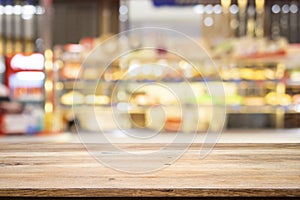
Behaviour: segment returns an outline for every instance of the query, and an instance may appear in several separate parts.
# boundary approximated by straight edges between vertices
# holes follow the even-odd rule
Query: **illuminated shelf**
[[[286,82],[286,86],[299,86],[300,88],[300,81],[295,81],[287,80]]]
[[[15,99],[15,101],[22,103],[43,103],[45,99],[43,98],[45,97],[37,99],[27,98],[23,98],[25,99],[21,98],[19,99]]]
[[[205,108],[210,109],[225,109],[227,114],[275,114],[278,109],[279,109],[286,113],[300,113],[300,105],[296,104],[292,104],[287,106],[275,105],[249,106],[251,105],[207,105],[192,104],[172,105],[165,105],[161,104],[153,105],[141,105],[127,103],[130,108],[127,109],[128,113],[135,112],[144,112],[148,110],[156,107],[175,108],[179,108],[181,107],[183,109],[188,108],[192,108],[194,107],[200,110]],[[75,107],[95,107],[112,108],[112,110],[116,109],[118,103],[113,103],[111,104],[104,105],[96,104],[79,104],[73,106]],[[70,106],[71,108],[71,105],[69,105],[61,104],[66,107]]]

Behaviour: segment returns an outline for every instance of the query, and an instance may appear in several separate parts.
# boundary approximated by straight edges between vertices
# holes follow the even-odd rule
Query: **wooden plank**
[[[144,196],[148,197],[153,196],[168,197],[172,196],[185,197],[246,196],[252,197],[259,196],[300,196],[300,144],[284,144],[217,144],[212,152],[203,159],[199,159],[199,150],[202,144],[193,144],[185,154],[174,163],[165,163],[167,167],[161,170],[152,173],[136,174],[124,173],[104,166],[90,155],[82,144],[46,143],[1,143],[0,148],[0,196],[59,196],[72,197],[76,196],[85,197],[93,196],[110,197],[118,197],[122,196],[133,197]],[[163,144],[117,144],[126,150],[135,151],[155,150]],[[105,144],[94,144],[93,149],[101,151],[105,150]],[[126,165],[136,165],[129,160],[120,160]]]

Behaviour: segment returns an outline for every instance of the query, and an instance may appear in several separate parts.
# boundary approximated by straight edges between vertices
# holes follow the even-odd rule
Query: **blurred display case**
[[[107,131],[121,128],[124,129],[150,129],[162,131],[180,131],[187,132],[196,130],[198,125],[200,131],[207,129],[209,125],[209,115],[211,107],[201,107],[201,112],[195,114],[194,107],[199,107],[193,91],[198,91],[203,93],[205,89],[205,84],[202,75],[188,62],[176,55],[165,51],[161,48],[137,50],[121,56],[118,55],[118,48],[124,48],[124,44],[119,41],[112,41],[109,45],[98,48],[89,54],[84,50],[91,45],[82,44],[75,46],[82,49],[81,53],[76,55],[77,61],[81,60],[82,64],[77,74],[77,78],[71,77],[65,77],[62,72],[67,71],[73,58],[67,58],[70,52],[65,48],[58,48],[55,54],[55,63],[58,67],[58,81],[57,83],[60,87],[58,98],[59,103],[66,116],[68,111],[75,113],[74,117],[66,120],[67,125],[72,120],[76,121],[80,128],[89,131],[98,131],[99,129]],[[213,79],[214,75],[208,70],[206,70],[207,76]],[[107,56],[111,57],[117,55],[113,61],[108,60]],[[197,119],[198,115],[202,117],[198,124]],[[133,45],[131,41],[125,45]],[[188,90],[190,90],[190,94],[186,95]],[[176,91],[175,97],[172,91]],[[205,61],[200,60],[198,64]],[[102,52],[95,53],[97,50]]]
[[[248,47],[242,51],[237,51],[245,45],[245,39],[242,39],[242,43],[237,45],[239,48],[233,48],[231,54],[227,55],[227,59],[220,59],[219,55],[216,60],[220,69],[220,73],[225,85],[230,85],[230,87],[225,86],[227,101],[228,107],[227,111],[228,115],[228,127],[249,128],[249,127],[264,128],[270,127],[283,128],[298,128],[297,122],[292,124],[288,121],[296,121],[299,110],[297,98],[300,86],[298,80],[297,74],[300,66],[297,58],[299,55],[299,46],[288,44],[283,40],[271,41],[253,40],[246,42]],[[252,51],[247,51],[247,49],[252,49]],[[252,41],[252,45],[248,43]],[[291,120],[294,116],[295,120]]]
[[[208,130],[211,125],[213,110],[225,106],[227,115],[226,128],[299,128],[297,118],[299,111],[299,95],[300,87],[299,80],[298,47],[278,42],[276,49],[273,43],[261,42],[265,45],[273,45],[272,51],[265,47],[259,53],[255,51],[241,55],[212,54],[214,63],[209,58],[193,56],[196,52],[190,49],[186,51],[191,59],[187,60],[171,52],[164,51],[163,48],[149,49],[141,49],[119,56],[117,48],[123,48],[120,41],[115,41],[97,53],[90,51],[97,42],[97,38],[87,44],[74,45],[73,53],[66,47],[55,61],[58,66],[59,79],[57,84],[61,90],[58,101],[65,113],[71,110],[74,115],[66,118],[67,123],[77,122],[81,129],[98,132],[99,128],[105,131],[122,128],[143,128],[170,132],[175,131],[188,132],[194,130],[201,132]],[[213,96],[207,85],[223,84],[225,96]],[[108,61],[104,56],[109,54],[111,58],[116,55],[113,61]],[[189,48],[177,41],[178,48]],[[217,71],[211,70],[213,65],[217,66]],[[192,91],[192,95],[187,95],[188,90]],[[68,73],[68,69],[72,69],[72,73]],[[171,91],[176,91],[175,97]],[[222,99],[226,101],[222,105]]]

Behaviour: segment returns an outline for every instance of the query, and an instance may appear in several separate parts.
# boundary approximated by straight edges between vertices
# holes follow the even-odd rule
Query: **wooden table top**
[[[185,154],[177,161],[165,168],[152,173],[138,174],[132,174],[117,171],[102,165],[89,154],[82,144],[48,143],[1,143],[0,148],[0,196],[56,196],[71,197],[76,196],[85,197],[90,196],[113,197],[125,196],[129,197],[144,196],[148,197],[153,196],[167,197],[172,196],[186,197],[245,196],[253,197],[258,196],[300,196],[300,144],[217,144],[212,152],[204,159],[199,159],[199,144],[193,144]],[[137,149],[144,148],[147,144],[122,144],[128,147]],[[148,144],[152,146],[156,144]]]

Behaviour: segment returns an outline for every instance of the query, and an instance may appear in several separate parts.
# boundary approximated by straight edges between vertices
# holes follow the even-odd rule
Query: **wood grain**
[[[300,144],[217,144],[212,152],[204,159],[199,159],[200,144],[194,144],[189,149],[180,159],[161,170],[152,173],[138,174],[123,173],[104,166],[92,157],[81,144],[37,143],[1,143],[0,148],[0,196],[33,196],[94,197],[118,197],[122,196],[133,197],[149,197],[153,196],[166,197],[176,196],[181,197],[247,196],[251,197],[264,196],[300,196]],[[160,144],[120,144],[124,149],[140,151],[155,149]],[[94,147],[100,151],[106,148],[98,144]],[[123,163],[127,165],[129,161]]]

